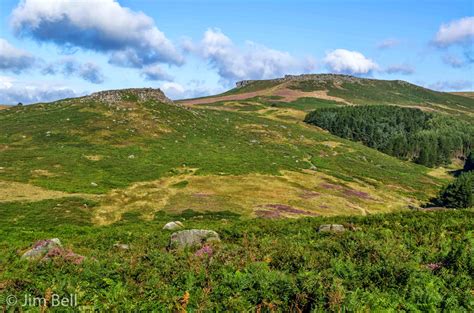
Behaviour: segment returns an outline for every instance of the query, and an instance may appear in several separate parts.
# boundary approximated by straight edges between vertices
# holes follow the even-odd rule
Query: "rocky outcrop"
[[[338,74],[304,74],[300,75],[286,75],[282,78],[270,79],[275,82],[280,83],[291,81],[306,81],[310,80],[315,81],[324,81],[347,82],[359,82],[364,79],[348,75]],[[243,87],[259,80],[244,80],[236,82],[236,87],[238,88]]]
[[[102,102],[113,103],[125,101],[137,101],[141,102],[149,100],[153,100],[165,103],[173,103],[160,89],[156,88],[128,88],[130,89],[110,90],[102,91],[90,94],[89,98]]]

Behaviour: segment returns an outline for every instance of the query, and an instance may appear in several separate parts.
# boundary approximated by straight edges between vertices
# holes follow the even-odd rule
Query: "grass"
[[[310,218],[283,220],[245,219],[231,212],[199,213],[188,210],[177,216],[161,212],[151,221],[142,220],[134,213],[126,214],[119,223],[101,227],[90,225],[89,216],[83,208],[84,199],[67,199],[59,201],[44,201],[27,204],[15,203],[0,206],[2,218],[0,232],[0,300],[11,294],[21,299],[27,296],[43,297],[48,291],[65,297],[76,293],[79,307],[70,309],[114,310],[203,311],[293,311],[473,311],[473,244],[474,214],[472,210],[397,213],[359,217]],[[175,251],[167,249],[170,233],[160,229],[169,220],[182,220],[187,228],[213,229],[221,235],[222,243],[212,246],[213,256],[201,258],[194,255],[196,248]],[[89,258],[81,265],[73,265],[59,259],[47,264],[31,263],[20,260],[19,252],[32,245],[37,239],[59,237],[64,246]],[[318,233],[317,228],[324,223],[339,223],[359,230],[335,234]],[[112,248],[115,243],[130,244],[130,250],[124,251]],[[20,219],[15,216],[19,207],[30,213]],[[95,203],[89,203],[88,208],[93,210]],[[440,269],[428,269],[433,264]]]
[[[474,100],[469,98],[453,94],[434,91],[401,81],[366,80],[368,81],[344,82],[337,88],[331,81],[304,81],[295,83],[291,88],[308,92],[318,90],[327,90],[329,96],[338,97],[355,104],[390,104],[428,107],[455,115],[461,115],[474,112]]]
[[[416,198],[423,199],[435,193],[441,181],[427,175],[428,169],[391,158],[358,144],[345,141],[316,129],[299,124],[266,118],[250,112],[184,109],[178,106],[156,103],[139,104],[135,102],[128,102],[113,108],[98,103],[69,101],[46,105],[37,105],[14,108],[0,113],[2,128],[0,132],[0,146],[6,147],[0,155],[0,179],[32,184],[45,188],[59,191],[101,194],[116,188],[124,188],[135,182],[150,181],[174,175],[175,170],[184,167],[198,169],[195,175],[246,175],[254,173],[280,176],[281,171],[301,171],[311,168],[308,158],[325,174],[349,181],[360,179],[372,179],[379,185],[395,185],[407,190]],[[343,142],[350,150],[333,153],[332,149],[322,144],[325,140]],[[263,125],[263,131],[248,129],[245,125]],[[47,171],[48,175],[38,175],[38,170]]]

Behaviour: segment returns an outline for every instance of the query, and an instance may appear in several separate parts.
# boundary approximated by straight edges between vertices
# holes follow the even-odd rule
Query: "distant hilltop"
[[[127,88],[129,89],[109,90],[92,93],[89,97],[95,100],[104,102],[111,103],[119,102],[129,100],[136,100],[140,101],[155,100],[165,103],[174,103],[158,88]]]
[[[371,80],[371,79],[355,77],[355,76],[340,74],[302,74],[300,75],[286,75],[281,78],[269,79],[268,81],[279,83],[290,81],[324,81],[345,82],[349,82],[353,83],[356,82],[360,82],[364,80]],[[244,80],[236,82],[236,87],[239,88],[261,80]]]

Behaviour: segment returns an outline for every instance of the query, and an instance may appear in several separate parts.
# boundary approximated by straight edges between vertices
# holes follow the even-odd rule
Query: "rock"
[[[113,247],[121,250],[129,250],[130,248],[131,247],[127,244],[121,244],[117,243],[113,245]]]
[[[63,248],[59,239],[54,237],[53,239],[49,239],[37,241],[31,248],[23,254],[21,258],[32,261],[33,260],[39,260],[42,262],[50,261],[55,258],[60,258],[68,262],[75,264],[81,264],[85,260],[84,256],[77,254],[70,250]]]
[[[47,253],[56,248],[62,248],[61,241],[57,238],[52,238],[54,239],[49,239],[37,241],[32,247],[32,248],[27,251],[23,254],[21,258],[30,260],[43,258]]]
[[[199,245],[204,243],[215,242],[219,242],[220,240],[218,233],[214,231],[210,230],[196,229],[190,230],[185,230],[173,233],[170,240],[170,247],[176,247],[180,248],[188,246]]]
[[[93,187],[97,187],[99,185],[97,183],[93,182],[92,181],[90,185]]]
[[[170,222],[164,225],[163,229],[166,230],[174,230],[182,228],[184,228],[184,225],[179,221],[173,221],[175,222]]]
[[[171,104],[174,102],[165,96],[165,95],[160,89],[148,88],[128,88],[130,89],[113,90],[109,90],[92,93],[89,98],[99,101],[109,103],[109,104],[114,103],[135,99],[142,102],[149,100],[155,100],[164,103]]]
[[[344,226],[339,224],[324,224],[319,227],[319,232],[343,232],[346,230]]]

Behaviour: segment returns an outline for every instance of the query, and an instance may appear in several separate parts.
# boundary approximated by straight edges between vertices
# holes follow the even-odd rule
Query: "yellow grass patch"
[[[108,224],[119,220],[123,213],[132,211],[141,213],[144,218],[152,219],[155,213],[161,210],[173,213],[178,213],[189,209],[200,212],[211,211],[230,211],[247,216],[252,216],[264,214],[276,214],[280,217],[292,217],[322,215],[328,216],[333,215],[367,214],[394,210],[404,208],[410,203],[410,199],[402,197],[385,186],[374,187],[362,182],[345,183],[335,178],[316,171],[296,172],[287,171],[278,176],[253,174],[234,176],[220,176],[216,175],[198,176],[191,172],[150,182],[137,183],[126,189],[114,190],[104,196],[101,206],[96,210],[93,220],[96,224]]]
[[[39,187],[28,184],[15,182],[5,181],[0,181],[0,202],[24,201],[28,201],[30,202],[43,200],[50,199],[62,198],[72,196],[77,196],[90,197],[90,196],[79,194],[72,194],[56,191],[49,190]]]

